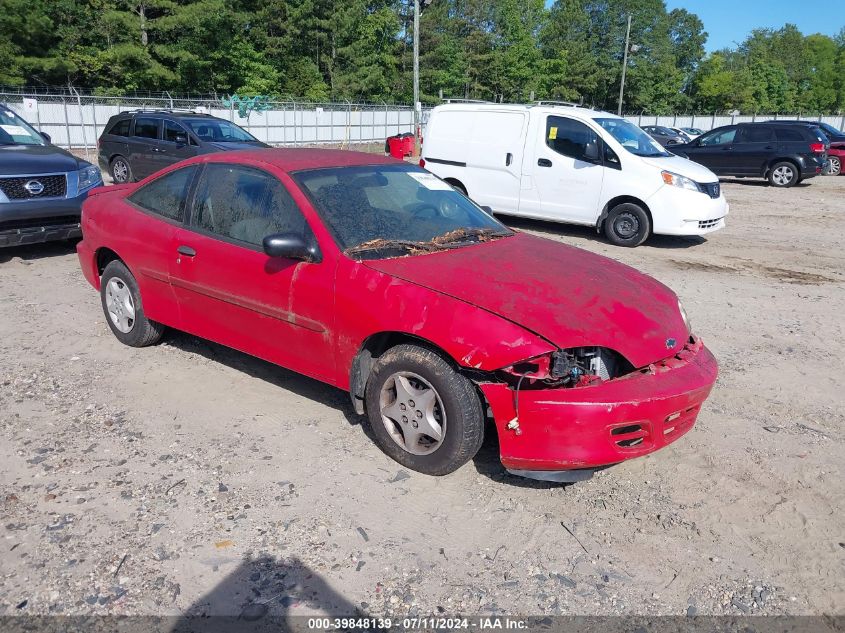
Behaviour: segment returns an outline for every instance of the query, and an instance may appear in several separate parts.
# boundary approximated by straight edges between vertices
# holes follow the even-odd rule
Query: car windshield
[[[432,174],[412,165],[374,165],[321,169],[298,172],[292,176],[309,196],[342,249],[354,258],[383,258],[418,254],[459,247],[509,236],[514,233],[443,181]]]
[[[38,132],[12,111],[0,106],[0,145],[45,145],[46,141]]]
[[[688,127],[686,128],[682,128],[680,129],[690,134],[699,135],[703,134],[703,131],[697,128],[692,128]]]
[[[672,155],[663,149],[658,143],[641,129],[627,120],[618,118],[597,118],[593,119],[629,152],[635,155],[645,157],[667,157]]]
[[[258,140],[240,127],[227,121],[215,119],[187,119],[182,121],[187,124],[197,137],[203,141],[223,143],[230,142],[258,142]]]

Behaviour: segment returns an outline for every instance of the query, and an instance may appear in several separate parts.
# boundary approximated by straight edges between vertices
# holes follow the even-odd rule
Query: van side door
[[[583,224],[595,224],[600,212],[599,203],[606,169],[601,158],[602,142],[597,132],[583,122],[573,118],[550,114],[543,114],[538,126],[533,128],[536,141],[533,157],[526,156],[526,164],[523,171],[532,174],[533,187],[522,189],[518,215]]]

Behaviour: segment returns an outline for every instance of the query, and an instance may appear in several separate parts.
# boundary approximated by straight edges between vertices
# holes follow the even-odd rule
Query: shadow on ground
[[[24,262],[65,255],[75,254],[76,250],[76,245],[79,240],[62,240],[64,241],[48,242],[21,246],[17,246],[0,248],[0,264],[6,263],[18,258]]]

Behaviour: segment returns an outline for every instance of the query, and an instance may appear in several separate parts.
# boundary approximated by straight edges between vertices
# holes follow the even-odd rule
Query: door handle
[[[194,248],[185,245],[181,245],[177,248],[177,252],[182,255],[189,257],[193,257],[196,256],[196,252]]]
[[[511,153],[507,153],[506,156],[506,166],[510,166],[512,164],[513,158],[513,154]]]
[[[543,167],[552,167],[552,161],[548,159],[542,158],[538,160],[538,166]]]

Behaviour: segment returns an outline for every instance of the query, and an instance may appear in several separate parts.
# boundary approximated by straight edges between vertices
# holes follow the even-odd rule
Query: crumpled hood
[[[12,176],[17,175],[33,175],[75,171],[87,164],[79,160],[68,152],[58,147],[51,145],[42,146],[38,145],[0,145],[0,175]]]
[[[209,145],[221,151],[231,151],[255,149],[271,147],[263,142],[258,141],[256,142],[210,142]]]
[[[704,166],[691,160],[674,155],[667,157],[644,157],[643,161],[662,170],[666,170],[691,179],[699,183],[713,183],[718,182],[718,177],[711,170]],[[671,152],[683,152],[684,145],[671,145],[667,150]],[[659,173],[656,177],[660,178]]]
[[[675,293],[656,280],[613,260],[549,240],[519,233],[512,237],[432,254],[364,262],[371,268],[475,305],[518,324],[561,348],[599,346],[615,349],[638,369],[665,358],[682,348],[688,337]]]

